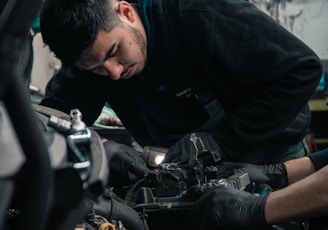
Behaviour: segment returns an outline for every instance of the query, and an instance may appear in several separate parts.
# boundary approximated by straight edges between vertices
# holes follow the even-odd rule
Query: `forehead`
[[[114,31],[108,32],[102,30],[100,31],[99,31],[95,40],[83,53],[77,63],[77,66],[81,66],[88,65],[89,62],[95,62],[99,61],[104,54],[106,54],[107,50],[114,44],[116,40],[115,33],[111,34]]]
[[[94,63],[98,63],[103,61],[103,60],[106,56],[110,48],[114,45],[120,43],[122,39],[124,36],[124,29],[120,27],[118,27],[113,29],[113,30],[109,32],[102,30],[99,31],[95,40],[83,53],[81,57],[77,62],[76,65],[80,67],[85,68]]]

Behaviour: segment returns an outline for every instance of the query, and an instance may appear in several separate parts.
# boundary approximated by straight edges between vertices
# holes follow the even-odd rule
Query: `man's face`
[[[144,68],[147,56],[146,36],[140,21],[131,20],[123,15],[121,18],[123,19],[121,25],[108,32],[101,30],[93,44],[87,49],[76,64],[78,68],[90,71],[100,75],[109,76],[112,80],[127,79],[140,72]]]

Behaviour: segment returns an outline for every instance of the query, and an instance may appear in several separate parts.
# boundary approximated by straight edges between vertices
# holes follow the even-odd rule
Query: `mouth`
[[[135,71],[135,66],[133,65],[131,66],[127,69],[127,70],[122,73],[121,78],[122,79],[128,79],[132,77],[134,75]]]

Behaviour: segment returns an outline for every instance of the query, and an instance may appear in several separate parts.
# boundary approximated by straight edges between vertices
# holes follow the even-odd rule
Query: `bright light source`
[[[160,163],[161,164],[165,157],[165,155],[167,151],[167,149],[165,148],[151,146],[147,146],[145,147],[144,148],[144,156],[145,160],[149,166],[153,167],[157,167]]]
[[[165,154],[158,154],[160,155],[156,155],[154,159],[155,166],[156,165],[158,165],[164,160]]]

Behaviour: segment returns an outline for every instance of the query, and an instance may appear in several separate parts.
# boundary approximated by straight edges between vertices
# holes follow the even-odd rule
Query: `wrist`
[[[278,219],[279,221],[279,213],[280,211],[274,207],[274,202],[272,202],[274,194],[275,193],[270,193],[267,198],[267,200],[264,209],[264,218],[266,223],[268,224],[272,224],[277,222]]]
[[[286,221],[290,219],[289,214],[287,210],[291,209],[290,205],[287,200],[284,199],[284,197],[281,192],[283,190],[281,190],[270,193],[268,196],[264,209],[265,220],[268,225],[279,223]]]
[[[305,157],[301,158],[290,160],[283,163],[286,165],[286,170],[287,172],[289,185],[294,183],[308,176],[316,171],[316,169],[314,165],[309,157]]]
[[[280,223],[289,220],[290,218],[288,217],[289,213],[285,213],[292,208],[288,206],[291,205],[285,200],[284,199],[280,191],[283,191],[281,190],[270,193],[267,197],[267,200],[264,209],[264,214],[266,223],[269,225]]]

